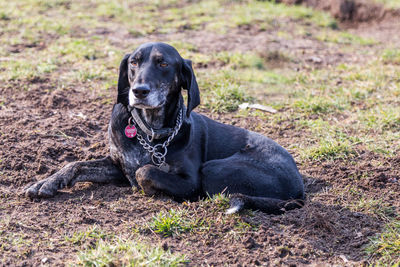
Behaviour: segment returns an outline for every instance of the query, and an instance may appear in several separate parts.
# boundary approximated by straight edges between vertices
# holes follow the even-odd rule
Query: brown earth
[[[106,130],[112,105],[105,100],[110,97],[115,98],[117,92],[109,92],[105,95],[96,90],[88,90],[79,86],[56,91],[52,79],[44,78],[30,81],[29,86],[16,80],[0,86],[0,90],[4,103],[0,108],[1,139],[0,162],[1,173],[0,188],[1,218],[7,222],[7,229],[0,229],[2,240],[15,240],[12,247],[6,241],[2,244],[4,252],[0,257],[2,266],[39,266],[46,257],[46,265],[60,266],[76,258],[77,247],[65,241],[65,237],[95,224],[107,231],[127,235],[150,219],[157,211],[185,206],[194,217],[214,219],[209,230],[183,234],[179,236],[165,238],[151,232],[143,232],[147,239],[174,251],[186,254],[191,261],[189,265],[276,265],[295,266],[324,264],[359,265],[368,263],[362,248],[369,242],[369,238],[380,231],[384,222],[381,218],[343,207],[343,200],[351,203],[351,199],[341,199],[341,192],[348,192],[350,184],[369,198],[380,197],[389,206],[397,208],[392,212],[399,212],[399,203],[392,192],[400,192],[400,170],[393,167],[400,165],[400,156],[390,159],[364,150],[358,146],[359,155],[349,161],[302,162],[298,165],[305,178],[308,201],[304,208],[288,212],[282,216],[268,215],[258,212],[246,212],[239,218],[226,216],[211,203],[199,202],[180,204],[165,198],[154,199],[146,197],[128,187],[121,187],[114,185],[98,185],[85,183],[64,191],[52,199],[32,201],[19,194],[27,184],[47,177],[71,161],[101,158],[108,153]],[[298,132],[294,125],[294,119],[289,118],[277,127],[269,128],[269,122],[256,117],[240,118],[235,113],[225,114],[212,114],[205,110],[199,111],[220,121],[255,130],[272,138],[285,147],[307,136],[307,132]],[[278,47],[297,55],[296,66],[304,67],[308,64],[315,67],[316,63],[308,63],[307,58],[317,51],[323,62],[341,63],[349,57],[338,56],[333,62],[331,56],[340,53],[323,47],[321,43],[311,39],[307,40],[309,55],[304,56],[304,47],[296,47],[296,41],[269,41],[268,32],[258,32],[255,38],[262,40],[263,45],[274,51],[280,42],[286,45]],[[215,39],[221,45],[232,46],[232,49],[255,49],[251,29],[240,29],[228,34],[226,38],[198,33],[194,38],[200,42],[203,49],[216,50]],[[372,27],[355,29],[360,33],[381,38],[391,38],[392,42],[397,42],[392,33],[400,31],[398,25],[387,26],[387,36],[379,29],[384,25],[373,22]],[[238,230],[238,222],[244,222],[258,227]],[[334,186],[338,192],[327,191]],[[27,86],[29,90],[15,89]],[[88,240],[87,247],[92,245]]]
[[[345,22],[351,25],[355,26],[359,23],[365,22],[380,21],[388,19],[392,19],[397,18],[400,14],[400,10],[390,9],[385,8],[382,4],[376,3],[369,0],[280,0],[280,2],[292,5],[293,4],[303,4],[307,6],[328,12],[334,17],[342,22]]]
[[[67,92],[61,91],[45,92],[47,80],[36,82],[38,87],[26,92],[12,90],[17,84],[10,84],[1,92],[8,97],[1,114],[2,131],[1,152],[3,177],[0,189],[1,198],[7,199],[8,208],[2,211],[2,217],[9,220],[7,231],[3,231],[2,235],[13,233],[24,238],[33,239],[31,247],[23,247],[25,259],[15,258],[11,255],[22,253],[19,247],[7,247],[3,259],[4,265],[37,265],[44,257],[53,265],[60,265],[71,258],[77,250],[63,239],[75,231],[96,224],[107,230],[120,233],[127,233],[153,216],[155,211],[177,208],[182,205],[167,199],[150,199],[129,188],[112,185],[92,185],[88,183],[66,190],[52,199],[33,201],[17,194],[27,183],[45,178],[67,163],[73,161],[99,158],[107,154],[106,127],[111,105],[101,105],[95,92],[88,95],[86,90],[74,89]],[[246,234],[221,235],[236,230],[237,220],[225,217],[225,224],[217,222],[224,216],[222,210],[217,210],[210,204],[186,203],[185,207],[198,218],[216,218],[209,231],[198,234],[186,234],[182,236],[165,238],[151,233],[146,233],[153,242],[188,255],[193,265],[205,264],[218,265],[226,264],[255,265],[271,262],[275,264],[346,263],[362,260],[364,256],[360,248],[368,242],[368,238],[380,230],[382,221],[374,217],[344,208],[338,202],[338,196],[328,192],[311,201],[302,209],[291,211],[281,216],[267,215],[257,211],[253,217],[246,213],[241,217],[244,222],[258,226],[258,230],[245,229]],[[393,181],[400,176],[400,170],[394,171],[390,167],[400,163],[400,157],[389,161],[374,154],[363,153],[350,163],[344,161],[299,165],[304,176],[309,197],[334,185],[344,191],[349,183],[356,186],[368,196],[388,196],[385,200],[390,205],[395,205],[395,200],[389,192],[399,192],[400,184]],[[293,131],[292,121],[286,121],[279,129],[263,128],[260,132],[273,138],[286,147],[304,135]],[[252,129],[264,122],[256,118],[241,119],[234,116],[208,114],[221,121]],[[359,179],[366,172],[375,173],[367,179]],[[383,164],[378,168],[373,166],[372,161],[378,161]],[[52,246],[43,241],[43,234],[47,237]]]

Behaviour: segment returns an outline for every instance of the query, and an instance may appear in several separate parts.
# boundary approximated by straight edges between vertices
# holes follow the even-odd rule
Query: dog
[[[217,122],[192,110],[200,104],[200,93],[191,61],[182,58],[175,48],[165,43],[145,43],[122,59],[119,70],[117,103],[113,107],[108,129],[110,155],[102,159],[90,161],[81,161],[70,163],[46,179],[36,182],[24,191],[28,198],[53,197],[59,189],[81,182],[107,183],[128,180],[131,186],[140,188],[147,195],[165,194],[178,201],[193,200],[223,192],[231,196],[229,214],[245,208],[260,210],[267,213],[279,214],[289,209],[301,207],[305,196],[303,181],[293,158],[285,149],[269,138],[251,131]],[[182,89],[187,90],[187,106],[184,105]]]

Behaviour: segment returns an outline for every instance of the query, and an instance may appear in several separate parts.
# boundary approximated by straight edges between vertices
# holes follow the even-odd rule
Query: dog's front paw
[[[157,168],[156,166],[148,164],[140,168],[136,171],[136,180],[141,189],[143,190],[146,195],[152,196],[156,195],[158,191],[156,187],[155,188],[155,183],[152,178],[152,174],[155,170],[153,169]]]
[[[47,179],[42,180],[35,183],[25,188],[25,196],[31,198],[46,198],[54,196],[57,192],[58,189],[61,189],[60,183],[56,180],[51,178],[47,178]]]

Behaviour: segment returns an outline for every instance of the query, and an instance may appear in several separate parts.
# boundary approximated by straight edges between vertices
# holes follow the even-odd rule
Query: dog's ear
[[[183,81],[182,86],[184,89],[188,90],[188,96],[187,111],[186,116],[189,117],[191,111],[200,104],[200,94],[198,86],[194,72],[192,67],[192,63],[190,60],[184,59],[183,60],[182,73],[182,77]]]
[[[119,72],[118,85],[118,92],[117,103],[121,103],[125,106],[128,106],[129,102],[129,98],[128,98],[130,83],[129,85],[128,74],[128,62],[127,62],[130,55],[131,54],[126,54],[122,60],[120,64]]]

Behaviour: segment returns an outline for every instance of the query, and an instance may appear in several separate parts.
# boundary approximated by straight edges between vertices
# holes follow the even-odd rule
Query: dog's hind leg
[[[43,197],[51,197],[55,195],[59,189],[61,189],[67,186],[72,186],[78,182],[85,182],[108,183],[120,181],[124,180],[124,175],[116,165],[115,166],[110,157],[106,157],[102,159],[90,161],[81,161],[73,162],[68,164],[60,170],[49,177],[34,184],[29,186],[25,190],[25,195],[30,198]]]
[[[283,200],[274,198],[262,197],[257,197],[240,194],[232,194],[230,197],[230,208],[226,212],[226,214],[230,214],[235,213],[241,210],[246,208],[255,210],[259,210],[269,214],[281,214],[288,210],[304,207],[304,199],[295,199]]]
[[[231,195],[231,208],[227,213],[233,213],[238,211],[243,208],[249,208],[259,210],[268,213],[278,214],[286,210],[302,206],[302,199],[304,199],[304,190],[301,176],[298,172],[296,166],[285,159],[279,160],[276,158],[269,160],[266,156],[262,162],[257,159],[260,157],[252,157],[243,152],[238,152],[232,156],[224,159],[219,159],[206,162],[202,168],[202,188],[204,192],[210,195],[225,192]]]

